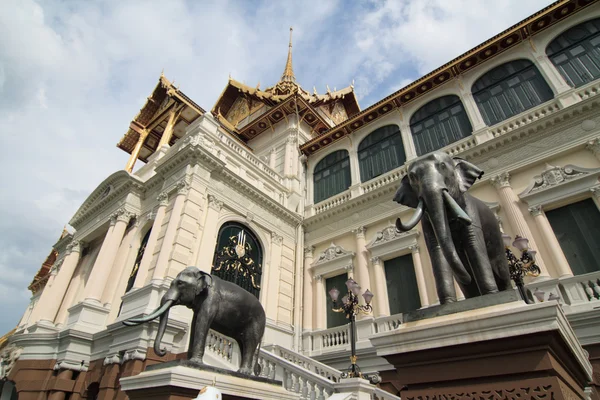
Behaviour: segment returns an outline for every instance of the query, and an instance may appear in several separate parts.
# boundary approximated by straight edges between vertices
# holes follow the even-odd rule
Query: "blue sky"
[[[551,3],[547,0],[508,0],[493,2],[483,0],[311,1],[140,1],[60,1],[2,0],[0,16],[0,146],[5,151],[0,163],[0,305],[0,335],[16,326],[31,297],[26,288],[75,210],[105,177],[124,166],[129,155],[114,147],[155,85],[162,69],[185,93],[205,109],[211,109],[229,76],[253,86],[260,82],[262,88],[275,84],[281,75],[286,60],[289,26],[294,26],[294,69],[298,83],[311,92],[314,85],[319,93],[350,85],[353,79],[362,109]]]

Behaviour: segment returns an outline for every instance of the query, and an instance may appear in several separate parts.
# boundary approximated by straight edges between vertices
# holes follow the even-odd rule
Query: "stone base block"
[[[98,302],[91,299],[87,299],[70,308],[66,326],[68,328],[90,333],[95,333],[105,328],[106,326],[106,320],[110,311]]]
[[[522,302],[513,302],[409,322],[392,331],[379,334],[370,338],[379,356],[385,357],[395,368],[395,386],[401,388],[401,397],[405,400],[445,399],[484,399],[489,400],[512,399],[584,399],[592,377],[592,367],[558,303],[552,302],[529,305]],[[391,376],[388,372],[385,377],[392,382]]]
[[[121,388],[131,400],[141,399],[154,400],[191,400],[196,398],[203,387],[213,385],[223,393],[223,400],[253,399],[262,400],[287,400],[298,399],[298,395],[287,391],[283,388],[281,382],[257,377],[251,377],[234,372],[207,366],[198,366],[190,363],[185,360],[179,360],[155,365],[138,375],[120,379]]]

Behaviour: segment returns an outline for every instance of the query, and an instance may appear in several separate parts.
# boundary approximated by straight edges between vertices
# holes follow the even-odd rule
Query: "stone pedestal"
[[[264,378],[244,375],[235,372],[212,367],[207,365],[200,367],[191,364],[186,360],[179,360],[151,366],[145,371],[138,375],[120,379],[121,388],[131,400],[188,400],[196,399],[201,389],[207,386],[214,386],[222,392],[224,400],[242,400],[249,399],[272,400],[287,400],[298,399],[298,395],[287,391],[283,388],[281,382]]]
[[[373,336],[370,340],[377,349],[377,354],[387,359],[395,368],[395,377],[404,400],[447,399],[540,399],[585,399],[584,391],[592,379],[592,367],[558,303],[551,302],[529,305],[519,301],[480,308],[447,315],[435,316],[404,323],[398,329]]]

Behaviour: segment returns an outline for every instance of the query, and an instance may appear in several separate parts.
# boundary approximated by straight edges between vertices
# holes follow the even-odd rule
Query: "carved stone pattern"
[[[124,222],[127,223],[129,222],[131,218],[135,217],[135,214],[132,213],[123,208],[121,208],[111,215],[111,224],[113,224],[118,221]]]
[[[109,356],[105,358],[103,364],[104,366],[114,364],[120,364],[121,362],[121,356],[118,354],[114,354],[113,356]]]
[[[292,134],[291,134],[286,138],[287,143],[293,146],[297,145],[298,141],[298,137],[296,135]]]
[[[176,186],[177,194],[186,195],[189,191],[189,184],[184,180],[180,180],[182,181],[177,182]]]
[[[167,192],[162,192],[157,196],[157,200],[159,204],[159,206],[167,206],[169,201],[169,197]]]
[[[321,281],[322,279],[322,275],[315,275],[314,278],[316,281]]]
[[[12,344],[7,345],[0,353],[0,358],[2,358],[4,366],[3,367],[3,376],[0,376],[2,378],[9,375],[11,371],[19,357],[23,349]]]
[[[351,264],[344,266],[344,268],[345,270],[351,272],[349,271],[353,271],[353,264]]]
[[[508,172],[504,172],[490,179],[491,183],[497,188],[510,187],[510,175]]]
[[[380,231],[375,234],[375,238],[372,245],[384,243],[395,239],[399,237],[407,235],[407,233],[400,232],[393,226],[389,226]],[[415,232],[410,232],[411,235]]]
[[[316,263],[320,263],[333,260],[339,257],[347,256],[352,254],[351,252],[347,251],[340,246],[336,246],[333,242],[324,252],[320,254],[318,259],[317,259]]]
[[[381,258],[377,256],[373,257],[371,259],[372,264],[380,264],[381,262]]]
[[[538,216],[542,214],[542,208],[539,204],[538,206],[535,206],[529,207],[529,211],[533,217]]]
[[[544,400],[560,398],[560,390],[557,390],[551,385],[541,385],[533,387],[520,387],[524,385],[519,385],[509,388],[486,390],[452,393],[442,393],[427,395],[410,396],[408,395],[402,396],[407,400],[478,400],[482,399],[489,400],[521,400],[525,399]]]
[[[598,186],[590,188],[590,190],[592,193],[593,197],[598,198],[600,199],[600,186]]]
[[[356,234],[357,238],[363,238],[365,237],[366,229],[364,226],[361,226],[352,231]]]
[[[217,199],[214,195],[209,194],[208,197],[208,207],[214,210],[219,211],[222,209],[223,203]]]
[[[534,177],[534,183],[533,188],[529,191],[531,193],[557,185],[571,179],[586,174],[582,172],[568,166],[562,167],[552,166],[548,165],[548,168],[539,175]]]
[[[313,256],[314,249],[315,247],[311,245],[304,248],[304,254],[305,258],[312,258]]]
[[[146,359],[146,354],[141,352],[136,349],[132,351],[126,352],[124,356],[123,355],[122,363],[124,363],[131,360],[140,360],[142,361]]]
[[[419,245],[417,244],[413,245],[412,245],[407,248],[412,252],[417,253],[419,253],[420,249]]]
[[[590,141],[586,144],[586,148],[592,152],[596,158],[600,159],[600,138],[597,138]]]
[[[280,245],[282,244],[283,238],[283,237],[275,232],[271,232],[271,236],[273,243]]]
[[[73,240],[67,245],[67,249],[66,254],[68,255],[72,252],[81,252],[82,248],[84,247],[84,243],[78,240]]]

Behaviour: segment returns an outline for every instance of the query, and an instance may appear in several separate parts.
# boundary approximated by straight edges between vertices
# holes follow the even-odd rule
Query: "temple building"
[[[292,39],[282,77],[272,88],[251,87],[230,78],[211,110],[203,109],[161,74],[140,112],[130,122],[116,147],[132,155],[125,166],[102,181],[76,212],[31,284],[31,303],[8,341],[16,352],[8,376],[22,399],[126,399],[120,380],[139,374],[146,366],[182,357],[187,350],[192,311],[182,307],[173,307],[163,341],[168,351],[161,359],[152,349],[158,321],[133,327],[122,325],[124,319],[152,313],[175,276],[190,264],[237,284],[256,295],[266,310],[267,324],[261,352],[294,383],[285,389],[316,391],[325,398],[338,389],[326,377],[347,367],[350,348],[349,324],[342,314],[333,312],[328,290],[343,287],[349,276],[374,293],[372,313],[357,320],[357,357],[363,371],[383,373],[377,399],[397,399],[402,385],[385,374],[395,368],[380,356],[368,337],[398,328],[405,313],[439,304],[430,260],[419,224],[409,232],[399,233],[393,224],[397,217],[407,220],[414,211],[391,200],[411,162],[436,149],[467,160],[486,172],[469,190],[493,210],[504,234],[528,238],[542,274],[526,278],[526,290],[533,303],[558,302],[595,372],[586,390],[592,397],[600,387],[600,50],[600,1],[559,0],[362,111],[353,86],[320,94],[307,91],[296,81],[292,65]],[[237,368],[238,357],[230,339],[214,332],[208,341],[205,362],[220,367]],[[238,259],[248,273],[237,273],[227,253],[241,241],[247,246],[246,261]]]

